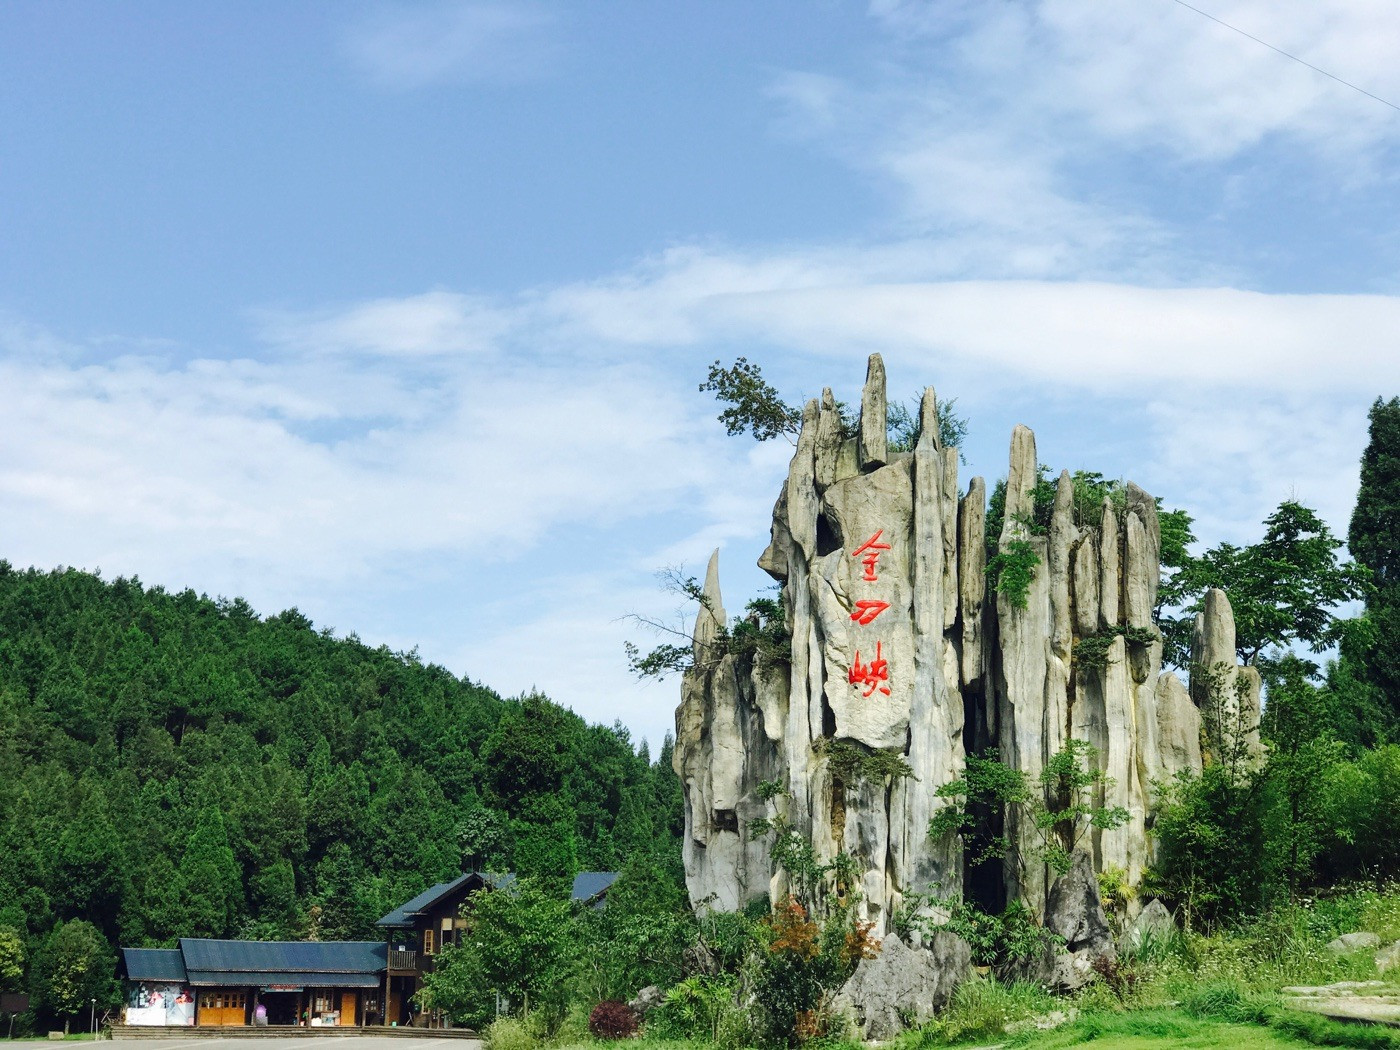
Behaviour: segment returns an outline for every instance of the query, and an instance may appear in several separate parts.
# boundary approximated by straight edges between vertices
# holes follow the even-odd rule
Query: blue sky
[[[652,573],[678,563],[697,573],[717,546],[731,612],[768,582],[754,566],[790,448],[725,437],[698,385],[711,360],[747,354],[794,400],[829,386],[854,401],[869,351],[884,354],[895,397],[935,384],[971,421],[964,475],[1001,476],[1014,423],[1034,427],[1045,463],[1127,477],[1195,514],[1204,541],[1248,541],[1281,498],[1304,500],[1345,532],[1371,400],[1400,393],[1400,114],[1167,0],[1013,0],[610,3],[122,3],[14,0],[0,10],[0,556],[20,565],[69,564],[249,600],[267,614],[296,604],[318,624],[419,653],[510,695],[536,686],[594,721],[621,721],[656,745],[671,720],[678,687],[631,682],[621,654],[628,612],[671,615]],[[1400,101],[1400,7],[1377,0],[1200,0],[1201,8],[1389,100]]]

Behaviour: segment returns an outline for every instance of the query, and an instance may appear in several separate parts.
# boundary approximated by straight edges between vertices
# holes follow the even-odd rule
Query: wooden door
[[[353,992],[341,992],[339,1026],[353,1026],[357,1024],[356,1010],[357,1006],[357,994]]]
[[[201,1026],[246,1026],[247,993],[243,991],[223,990],[200,992],[197,1024]]]

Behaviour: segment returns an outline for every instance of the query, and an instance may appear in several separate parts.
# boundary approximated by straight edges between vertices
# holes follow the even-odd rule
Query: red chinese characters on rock
[[[879,558],[882,552],[892,549],[890,544],[879,542],[884,530],[880,528],[867,540],[850,555],[854,558],[860,557],[866,573],[860,578],[866,582],[878,582],[878,577],[876,570]]]
[[[889,608],[889,603],[879,600],[863,599],[855,602],[854,609],[850,616],[852,620],[863,626],[869,625],[884,611]]]
[[[891,695],[889,664],[883,656],[882,642],[877,639],[874,660],[862,661],[860,649],[856,649],[848,678],[851,684],[862,689],[862,697],[868,699],[877,691],[886,696]],[[865,573],[858,579],[865,583],[879,583],[878,567],[881,554],[892,549],[891,544],[882,540],[884,529],[877,529],[867,540],[851,553],[850,557],[859,559]],[[855,600],[850,619],[862,627],[869,626],[891,606],[889,602],[874,597]]]
[[[869,698],[877,689],[886,696],[891,694],[888,663],[882,656],[882,643],[877,640],[875,658],[868,663],[862,663],[858,648],[848,677],[851,684],[863,687],[863,698]]]

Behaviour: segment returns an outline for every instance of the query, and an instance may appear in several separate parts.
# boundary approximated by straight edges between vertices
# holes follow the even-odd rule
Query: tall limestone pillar
[[[686,796],[685,866],[691,898],[726,910],[791,888],[772,855],[773,832],[750,827],[754,819],[778,817],[811,843],[820,864],[844,854],[855,865],[861,912],[883,932],[893,911],[912,893],[961,894],[964,875],[961,841],[930,839],[928,822],[942,803],[936,789],[963,774],[966,744],[979,751],[994,749],[1036,783],[1049,760],[1072,740],[1087,741],[1107,780],[1098,804],[1124,808],[1129,819],[1117,830],[1080,830],[1098,871],[1116,867],[1135,885],[1150,860],[1149,825],[1155,784],[1201,766],[1203,684],[1193,679],[1190,692],[1162,666],[1162,641],[1152,619],[1157,594],[1160,539],[1155,499],[1132,483],[1099,506],[1084,507],[1069,473],[1044,486],[1032,431],[1020,425],[1013,431],[1001,531],[986,536],[987,489],[978,477],[959,495],[959,451],[939,444],[937,400],[931,388],[921,399],[917,440],[908,448],[890,439],[884,365],[875,354],[868,368],[858,424],[849,430],[830,389],[805,406],[798,443],[773,512],[771,541],[758,563],[779,582],[792,647],[788,661],[734,652],[725,645],[717,560],[712,559],[695,628],[695,662],[683,680],[674,763]],[[1225,660],[1241,712],[1231,724],[1258,719],[1257,675],[1234,664],[1233,623],[1222,595],[1210,599],[1196,630],[1201,661]],[[1042,912],[1051,878],[1043,862],[1012,862],[1003,866],[1004,891]],[[1023,600],[988,585],[988,557],[1014,556],[1034,563]],[[1034,826],[1013,812],[1006,829],[1024,859],[1042,853]]]

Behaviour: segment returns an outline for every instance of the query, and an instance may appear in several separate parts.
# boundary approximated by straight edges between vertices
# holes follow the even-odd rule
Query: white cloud
[[[561,49],[557,21],[549,9],[529,0],[513,0],[509,3],[441,0],[433,2],[382,7],[349,28],[344,40],[345,53],[360,70],[381,86],[408,90],[436,83],[467,82],[515,83],[536,79],[552,72]]]
[[[1101,3],[1094,0],[1042,0],[1021,4],[960,5],[946,13],[920,1],[877,2],[871,12],[901,38],[922,41],[925,59],[934,54],[953,65],[944,79],[971,89],[973,106],[988,97],[1044,118],[1058,117],[1113,141],[1167,148],[1191,160],[1219,160],[1280,134],[1322,153],[1353,153],[1396,138],[1394,111],[1179,4]],[[1391,101],[1400,101],[1400,69],[1392,60],[1400,41],[1400,8],[1377,0],[1202,0],[1194,5],[1218,19]]]
[[[1143,469],[1157,487],[1197,517],[1197,533],[1211,544],[1224,540],[1243,544],[1258,541],[1263,517],[1285,499],[1295,499],[1317,510],[1339,535],[1345,537],[1359,481],[1359,460],[1367,439],[1366,398],[1330,395],[1267,397],[1247,384],[1224,386],[1214,397],[1149,401],[1147,416],[1155,444]],[[1387,389],[1393,392],[1398,386],[1393,378]]]
[[[260,311],[265,337],[299,350],[321,352],[356,352],[397,357],[481,352],[490,348],[507,332],[508,319],[483,298],[438,290],[414,296],[378,299],[341,309],[304,313]]]
[[[895,391],[931,381],[985,405],[1031,391],[1076,405],[1075,460],[1095,465],[1097,426],[1126,429],[1136,480],[1197,514],[1203,539],[1243,538],[1283,495],[1297,494],[1344,530],[1370,397],[1400,388],[1400,300],[1381,296],[1273,296],[1228,289],[1181,289],[1043,282],[890,282],[904,249],[743,257],[691,248],[605,280],[541,291],[491,311],[503,318],[492,337],[465,354],[454,324],[430,326],[414,338],[414,369],[381,354],[324,355],[366,316],[412,315],[424,297],[374,302],[323,315],[258,359],[173,361],[153,356],[112,358],[38,334],[24,353],[13,334],[0,366],[0,519],[6,522],[8,558],[20,564],[74,563],[217,592],[245,594],[268,610],[296,604],[318,619],[410,647],[509,692],[538,685],[594,720],[620,718],[652,737],[668,725],[675,687],[636,687],[625,674],[619,642],[639,634],[616,620],[629,609],[667,613],[672,601],[654,593],[651,569],[679,562],[698,568],[714,545],[724,547],[726,597],[736,610],[764,581],[752,563],[766,541],[768,517],[790,449],[725,439],[695,385],[707,361],[740,345],[778,373],[809,377],[807,394],[844,373],[857,379],[865,351],[884,352]],[[415,611],[416,588],[447,595]],[[1001,461],[970,464],[968,471],[997,475]]]
[[[1193,257],[1177,225],[1182,202],[1161,189],[1182,178],[1228,211],[1241,205],[1229,189],[1240,165],[1260,162],[1279,178],[1296,173],[1289,192],[1324,193],[1324,199],[1393,178],[1392,153],[1400,141],[1396,112],[1168,0],[1152,4],[1057,0],[989,4],[875,0],[870,12],[887,33],[880,61],[844,78],[808,69],[777,73],[770,91],[780,108],[778,129],[814,144],[872,181],[893,202],[892,227],[899,237],[936,239],[943,275],[985,278],[1093,279],[1153,283],[1241,281],[1234,259]],[[1202,0],[1202,8],[1367,88],[1400,103],[1400,8],[1367,0]]]

